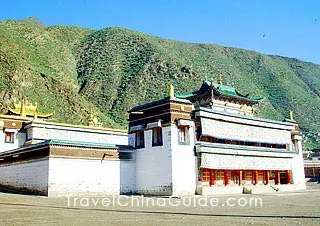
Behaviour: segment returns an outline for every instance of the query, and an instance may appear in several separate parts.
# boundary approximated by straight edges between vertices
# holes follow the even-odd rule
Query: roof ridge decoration
[[[296,123],[297,123],[293,116],[293,111],[291,110],[289,110],[288,115],[288,117],[284,119],[285,122]]]
[[[173,87],[172,83],[170,83],[168,89],[168,95],[170,98],[174,98],[175,97],[174,90],[174,85]]]
[[[94,115],[93,108],[91,107],[88,114],[88,126],[91,127],[97,127],[101,128],[103,124],[102,122],[101,124],[98,120],[98,118]]]
[[[22,117],[28,117],[26,116],[33,117],[35,118],[33,119],[42,118],[47,118],[53,115],[53,113],[41,113],[39,112],[37,102],[33,103],[28,101],[24,98],[23,97],[22,101],[16,102],[16,100],[13,104],[13,108],[9,107],[8,112],[8,114],[14,115]]]
[[[223,80],[222,73],[219,73],[218,76],[218,83],[221,87]]]

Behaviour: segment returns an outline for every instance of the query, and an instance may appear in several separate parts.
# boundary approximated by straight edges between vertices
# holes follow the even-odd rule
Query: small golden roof
[[[39,113],[38,110],[37,103],[34,104],[34,105],[30,102],[29,102],[24,99],[20,102],[14,102],[13,104],[13,108],[9,107],[9,114],[18,115],[22,117],[33,116],[31,117],[47,118],[53,115],[53,113]]]

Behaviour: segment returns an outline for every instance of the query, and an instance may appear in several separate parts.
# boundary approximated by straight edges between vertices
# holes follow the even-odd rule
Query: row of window
[[[274,148],[281,149],[287,149],[287,144],[266,143],[259,142],[243,141],[236,140],[222,139],[209,136],[201,136],[200,139],[200,141],[202,141],[214,143],[230,144],[237,145],[251,146],[260,147]]]
[[[199,179],[206,182],[214,183],[215,180],[229,180],[233,181],[237,184],[240,184],[240,180],[246,181],[250,181],[254,183],[257,183],[258,181],[262,181],[266,184],[268,184],[270,180],[274,180],[277,185],[277,183],[284,184],[290,184],[291,182],[291,171],[287,170],[277,171],[279,170],[230,170],[214,169],[202,168],[200,172]],[[228,175],[224,174],[227,173]]]
[[[157,127],[152,129],[152,146],[162,146],[163,144],[163,140],[162,129],[161,127]],[[179,144],[189,144],[189,127],[187,126],[179,126],[178,129],[179,129],[178,136],[178,140]],[[138,148],[143,148],[145,147],[144,130],[140,130],[135,133],[135,147]]]

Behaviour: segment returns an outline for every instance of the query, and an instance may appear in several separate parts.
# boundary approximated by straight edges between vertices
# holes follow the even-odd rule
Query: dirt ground
[[[50,198],[38,196],[32,196],[16,194],[0,193],[0,225],[140,225],[216,225],[320,225],[320,184],[308,184],[306,191],[290,193],[282,193],[259,195],[215,196],[209,197],[194,196],[185,198],[153,197],[126,196],[114,197],[110,196],[106,197],[80,197]]]

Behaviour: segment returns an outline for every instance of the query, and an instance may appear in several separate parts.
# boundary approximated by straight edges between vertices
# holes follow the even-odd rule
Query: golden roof
[[[31,102],[27,102],[24,98],[22,102],[14,103],[13,104],[14,107],[12,108],[9,107],[9,113],[13,114],[14,115],[18,115],[22,117],[31,116],[35,117],[35,118],[39,117],[40,118],[47,118],[53,115],[53,113],[39,113],[38,110],[37,103],[34,104],[34,106]]]

